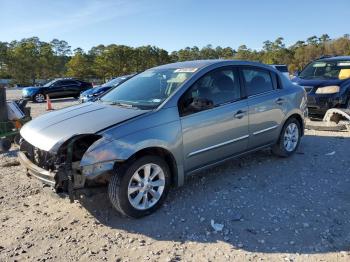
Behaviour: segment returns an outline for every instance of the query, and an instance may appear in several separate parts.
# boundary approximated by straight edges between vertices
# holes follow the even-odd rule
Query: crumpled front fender
[[[119,162],[123,162],[142,150],[152,148],[160,148],[170,153],[176,162],[178,184],[182,186],[184,178],[182,144],[182,140],[181,127],[178,121],[173,121],[168,123],[150,128],[144,129],[141,131],[132,133],[125,136],[116,138],[106,133],[101,134],[102,138],[93,143],[84,154],[80,162],[80,166],[83,174],[89,179],[112,170]]]

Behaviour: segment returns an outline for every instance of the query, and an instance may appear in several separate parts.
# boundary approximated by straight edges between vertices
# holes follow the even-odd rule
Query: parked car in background
[[[290,79],[290,75],[288,70],[288,66],[287,65],[283,65],[282,64],[278,65],[270,65],[279,71],[285,76],[289,79]]]
[[[150,69],[133,77],[107,93],[94,103],[86,103],[55,111],[36,118],[22,127],[19,158],[29,174],[36,177],[60,191],[68,192],[72,199],[90,186],[108,185],[109,198],[114,208],[122,214],[132,217],[140,217],[151,213],[162,204],[171,186],[182,186],[186,176],[234,157],[270,146],[276,155],[286,157],[292,155],[297,149],[304,131],[304,117],[306,113],[306,93],[302,87],[294,85],[277,70],[269,66],[253,62],[221,60],[203,60],[169,64]]]
[[[92,84],[91,83],[72,78],[58,78],[60,79],[55,79],[49,82],[42,86],[36,87],[26,87],[22,89],[22,95],[23,99],[31,100],[34,102],[40,103],[45,101],[47,94],[51,98],[58,98],[73,97],[77,99],[79,98],[80,93],[92,88]]]
[[[350,109],[350,56],[336,56],[334,57],[327,57],[318,59],[308,64],[301,72],[296,74],[296,77],[292,79],[294,83],[304,87],[307,93],[308,101],[308,110],[311,115],[324,115],[329,108],[346,108]]]
[[[100,86],[97,86],[81,93],[79,98],[81,103],[94,101],[100,96],[111,89],[112,88],[116,87],[136,74],[129,74],[131,75],[127,75],[114,78]]]

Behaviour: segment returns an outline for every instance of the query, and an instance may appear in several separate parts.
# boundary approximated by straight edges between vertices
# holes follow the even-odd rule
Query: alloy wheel
[[[44,95],[39,93],[40,94],[36,94],[35,96],[35,100],[40,103],[45,101],[45,96]]]
[[[136,209],[141,210],[145,210],[150,208],[154,206],[160,199],[164,191],[165,185],[165,177],[164,172],[161,167],[157,165],[152,163],[148,163],[140,167],[132,176],[129,183],[128,188],[128,199],[131,205]]]
[[[298,143],[299,137],[299,133],[298,126],[294,123],[293,122],[289,124],[285,130],[284,137],[284,146],[286,151],[290,152],[294,151]]]

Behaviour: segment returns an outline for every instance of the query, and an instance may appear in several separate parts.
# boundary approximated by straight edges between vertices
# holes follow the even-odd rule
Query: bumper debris
[[[334,108],[327,110],[327,111],[322,121],[309,121],[305,124],[307,129],[323,131],[350,131],[350,109],[343,109]]]

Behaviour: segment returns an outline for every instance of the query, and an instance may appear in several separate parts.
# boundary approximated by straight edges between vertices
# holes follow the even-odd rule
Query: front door
[[[60,97],[60,93],[61,95],[63,91],[63,88],[61,84],[62,81],[57,81],[55,82],[48,88],[46,92],[50,97],[51,98],[55,98]]]
[[[192,171],[206,165],[213,163],[244,151],[247,149],[248,139],[248,107],[246,99],[242,99],[241,92],[241,87],[238,70],[233,67],[224,67],[210,72],[201,78],[184,94],[179,103],[179,108],[183,137],[183,143],[185,170]]]

